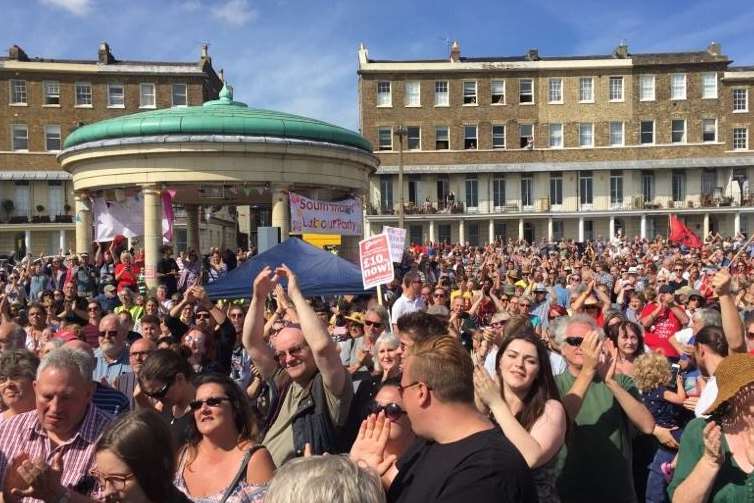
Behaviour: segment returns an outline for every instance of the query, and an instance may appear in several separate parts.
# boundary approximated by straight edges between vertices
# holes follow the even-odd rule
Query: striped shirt
[[[117,416],[127,412],[131,409],[129,399],[122,393],[116,389],[114,389],[94,380],[96,386],[95,391],[92,397],[92,402],[100,409],[106,412],[111,416]]]
[[[30,458],[42,458],[49,466],[56,452],[62,452],[63,469],[61,485],[86,495],[92,495],[96,488],[96,480],[89,474],[94,462],[94,450],[96,442],[110,421],[109,415],[89,403],[84,419],[75,435],[67,442],[54,447],[46,432],[43,430],[36,410],[14,416],[0,424],[0,461],[0,483],[4,483],[8,466],[16,456],[22,453],[28,454]],[[41,500],[27,497],[22,499],[24,503],[41,502]]]

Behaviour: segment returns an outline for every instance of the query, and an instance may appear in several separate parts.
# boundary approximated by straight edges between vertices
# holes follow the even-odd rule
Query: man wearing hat
[[[537,283],[532,290],[533,296],[531,305],[529,311],[531,315],[536,316],[539,321],[539,326],[546,328],[548,324],[548,315],[550,303],[550,299],[548,297],[548,288],[542,283]]]
[[[116,293],[116,288],[113,284],[109,284],[104,286],[103,293],[95,297],[95,299],[100,305],[103,312],[110,313],[114,312],[115,308],[119,306],[120,302],[118,297]]]

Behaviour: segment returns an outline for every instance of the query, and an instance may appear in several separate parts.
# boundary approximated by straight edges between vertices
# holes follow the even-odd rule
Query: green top
[[[708,503],[754,503],[754,474],[747,474],[743,472],[734,460],[724,435],[722,435],[722,449],[724,456],[724,460],[715,479]],[[704,450],[703,431],[707,423],[704,418],[697,418],[688,423],[684,430],[681,440],[676,469],[672,480],[668,488],[668,492],[671,498],[678,487],[690,474],[703,454]]]
[[[236,135],[256,137],[274,137],[325,142],[357,148],[371,153],[373,149],[370,143],[356,132],[314,119],[280,112],[253,108],[249,108],[246,104],[234,101],[231,86],[224,86],[217,100],[207,102],[200,106],[185,106],[154,110],[108,119],[81,127],[73,131],[64,142],[65,149],[91,141],[159,135]]]
[[[585,396],[574,426],[560,455],[563,467],[558,480],[558,489],[562,503],[603,503],[607,501],[614,503],[637,503],[633,485],[631,444],[633,429],[625,413],[607,386],[599,377],[595,377]],[[561,396],[566,396],[576,378],[567,371],[554,377]],[[639,401],[639,391],[630,377],[621,374],[616,376],[617,383]]]

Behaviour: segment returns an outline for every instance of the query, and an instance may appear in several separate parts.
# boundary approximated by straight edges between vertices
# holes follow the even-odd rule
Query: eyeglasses
[[[87,308],[88,311],[99,311],[99,307],[93,306]]]
[[[364,325],[367,326],[373,326],[376,328],[381,328],[384,326],[382,322],[378,322],[369,320],[364,320]]]
[[[192,411],[196,411],[202,408],[205,403],[207,406],[215,408],[220,406],[224,401],[230,401],[230,397],[211,397],[204,400],[195,400],[190,402],[189,406]]]
[[[433,294],[433,297],[437,298],[444,297],[445,297],[445,294],[443,293],[437,293]]]
[[[394,422],[399,420],[406,412],[397,404],[392,402],[384,405],[379,404],[375,401],[369,402],[368,409],[369,413],[374,414],[378,414],[384,410],[385,415],[389,420]]]
[[[194,315],[197,320],[202,319],[208,319],[210,318],[210,314],[208,313],[198,313]]]
[[[168,392],[171,386],[173,385],[175,378],[172,378],[169,382],[165,384],[159,389],[153,392],[148,391],[141,383],[140,387],[145,395],[156,400],[160,400],[164,399]]]
[[[286,350],[281,351],[274,354],[275,359],[280,362],[285,360],[286,356],[290,356],[294,358],[299,358],[304,349],[305,346],[296,346]]]
[[[123,491],[128,481],[136,477],[133,473],[125,475],[119,474],[104,474],[96,470],[96,468],[90,471],[90,475],[97,480],[99,485],[103,490],[108,484],[116,491]]]
[[[565,340],[566,343],[571,346],[580,346],[583,342],[584,338],[582,337],[566,337]]]
[[[25,379],[33,380],[33,376],[27,376],[21,375],[15,374],[17,375],[0,375],[0,384],[4,384],[10,381],[18,382],[22,379],[27,378]]]
[[[117,337],[119,331],[115,330],[111,330],[109,331],[100,331],[99,336],[103,338],[113,338]]]
[[[424,384],[420,381],[415,381],[411,383],[406,385],[399,385],[398,388],[400,394],[402,397],[405,390],[420,384]]]
[[[519,303],[520,308],[521,307],[525,307],[526,308],[530,307],[530,304],[528,303]]]
[[[232,318],[239,318],[243,317],[243,313],[240,313],[236,312],[238,313],[233,313],[229,314],[229,317]]]

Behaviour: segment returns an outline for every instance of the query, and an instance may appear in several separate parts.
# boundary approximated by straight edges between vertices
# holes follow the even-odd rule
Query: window
[[[686,177],[685,172],[681,171],[674,170],[672,173],[672,200],[675,202],[682,202],[685,200],[686,188]]]
[[[408,180],[408,200],[410,204],[417,205],[419,200],[419,188],[420,180],[419,175],[409,175]]]
[[[447,199],[449,192],[449,179],[447,175],[438,175],[436,184],[436,188],[438,203],[438,207],[441,209],[445,207]]]
[[[564,222],[561,220],[553,220],[552,225],[552,230],[553,240],[560,241],[564,239]]]
[[[187,84],[183,83],[174,83],[172,86],[172,106],[188,106],[187,93]]]
[[[393,135],[392,132],[392,128],[387,127],[378,128],[378,150],[383,151],[387,151],[392,150],[392,139]]]
[[[593,85],[593,77],[582,77],[579,81],[579,102],[594,102]]]
[[[671,143],[686,143],[686,121],[682,119],[673,119],[671,122]]]
[[[584,220],[584,239],[587,241],[593,241],[594,239],[594,224],[592,220]]]
[[[506,192],[505,177],[495,177],[493,180],[493,204],[495,208],[500,208],[506,205]]]
[[[520,124],[519,127],[520,144],[520,148],[533,148],[533,124]]]
[[[390,107],[392,103],[391,94],[391,81],[377,81],[377,107]]]
[[[621,207],[623,203],[623,174],[622,170],[612,170],[610,176],[610,203],[612,208]]]
[[[9,81],[10,83],[10,105],[27,105],[27,98],[26,81],[22,80],[16,80],[14,79]]]
[[[29,217],[30,203],[30,187],[28,181],[14,181],[15,187],[14,201],[15,203],[15,215]]]
[[[410,225],[408,231],[408,236],[411,243],[424,243],[423,234],[423,225]]]
[[[53,181],[48,181],[48,215],[55,216],[64,214],[64,207],[65,203],[64,196],[64,189],[63,184],[58,180]]]
[[[444,243],[451,243],[451,224],[438,224],[438,238],[439,242]]]
[[[624,145],[624,124],[625,123],[621,122],[614,121],[609,123],[609,142],[610,146],[620,146]]]
[[[563,178],[561,173],[552,173],[550,176],[550,205],[553,206],[562,205],[563,201]]]
[[[562,124],[558,123],[550,123],[549,126],[549,148],[562,148],[563,144]]]
[[[707,73],[702,73],[702,99],[714,99],[718,97],[717,82],[717,74],[714,72]]]
[[[654,197],[654,173],[650,171],[642,171],[641,176],[642,195],[645,202],[649,202],[653,201]]]
[[[124,85],[121,83],[108,83],[108,108],[125,108],[125,98]]]
[[[533,79],[519,79],[519,103],[534,103],[533,84]]]
[[[470,149],[474,150],[478,148],[477,145],[477,125],[464,125],[464,149]]]
[[[421,132],[420,127],[410,126],[406,128],[407,132],[407,150],[421,150]]]
[[[493,149],[505,149],[505,125],[496,124],[492,126],[492,145]]]
[[[504,240],[507,234],[507,227],[505,223],[496,221],[494,224],[494,235],[496,240]]]
[[[12,137],[11,145],[13,151],[28,151],[28,129],[26,125],[11,125]]]
[[[391,175],[380,175],[380,206],[383,211],[389,209],[393,209],[393,180]]]
[[[521,180],[521,204],[523,208],[529,208],[533,206],[534,196],[534,183],[532,175],[522,175]]]
[[[703,142],[717,142],[717,123],[716,119],[702,119],[703,138]]]
[[[713,194],[715,187],[717,187],[717,174],[716,169],[712,168],[704,168],[702,172],[701,179],[701,194]]]
[[[473,175],[468,175],[465,181],[465,204],[467,209],[476,208],[478,207],[478,179]]]
[[[582,147],[593,147],[593,123],[581,123],[578,125],[579,133],[579,145]]]
[[[46,151],[57,151],[61,150],[61,127],[56,125],[45,126],[45,141]]]
[[[639,101],[655,101],[655,75],[640,75],[639,82]]]
[[[733,150],[744,150],[748,148],[748,133],[747,128],[733,128]]]
[[[155,85],[152,83],[140,83],[140,108],[155,108],[156,104],[155,93]]]
[[[92,107],[92,88],[90,82],[75,82],[75,106],[80,107]]]
[[[435,95],[434,102],[435,106],[449,106],[449,85],[448,81],[435,81]]]
[[[623,76],[615,76],[609,78],[609,101],[624,101],[623,92]]]
[[[558,78],[551,78],[549,80],[548,97],[549,103],[563,103],[562,86],[562,79]]]
[[[671,74],[671,100],[686,100],[686,74]]]
[[[444,126],[437,126],[435,129],[435,150],[445,150],[449,149],[449,131],[448,127]]]
[[[654,121],[641,121],[640,128],[640,144],[654,144]]]
[[[593,204],[593,179],[591,171],[580,171],[579,176],[580,204],[589,206]]]
[[[505,80],[491,80],[491,104],[505,104]]]
[[[748,89],[744,88],[732,89],[733,107],[733,112],[744,112],[748,111]]]
[[[471,222],[467,226],[467,242],[472,246],[478,246],[480,243],[480,224]]]
[[[406,81],[405,84],[405,103],[404,103],[406,107],[417,107],[421,106],[420,99],[420,81]]]
[[[477,104],[477,81],[463,81],[463,105]]]
[[[44,97],[44,105],[51,106],[60,105],[60,88],[59,81],[43,81]]]

